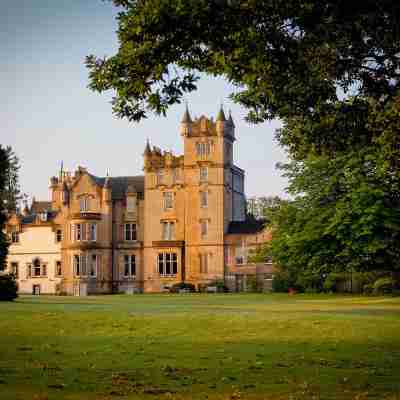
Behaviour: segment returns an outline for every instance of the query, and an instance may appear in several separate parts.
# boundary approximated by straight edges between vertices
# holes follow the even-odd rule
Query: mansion
[[[8,269],[16,275],[20,293],[82,295],[108,293],[160,292],[179,282],[191,283],[200,289],[221,280],[232,290],[246,290],[246,278],[256,277],[270,283],[272,268],[270,264],[252,264],[247,262],[248,251],[261,245],[270,239],[270,234],[261,221],[247,219],[244,189],[244,171],[233,164],[233,147],[235,140],[235,127],[231,114],[227,119],[221,108],[215,121],[204,116],[192,120],[186,108],[180,127],[184,148],[184,155],[175,155],[147,143],[144,152],[144,176],[98,177],[91,174],[86,168],[80,167],[73,173],[61,170],[58,175],[50,179],[51,201],[33,201],[31,207],[18,214],[10,216],[6,227],[11,243],[7,261]]]

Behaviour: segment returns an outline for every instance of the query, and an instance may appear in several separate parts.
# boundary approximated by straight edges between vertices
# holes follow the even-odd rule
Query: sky
[[[172,150],[176,155],[183,152],[183,144],[179,132],[179,123],[185,108],[183,104],[174,106],[168,111],[166,117],[151,115],[139,124],[119,119],[113,115],[110,102],[111,94],[92,93],[88,88],[88,72],[84,64],[85,56],[91,54],[101,57],[114,54],[117,48],[115,9],[110,2],[99,0],[14,0],[3,2],[0,17],[0,117],[1,121],[0,144],[11,146],[21,160],[20,183],[23,192],[42,200],[50,199],[48,186],[50,177],[58,174],[62,161],[65,169],[74,171],[78,165],[87,167],[90,173],[104,177],[108,169],[111,176],[143,174],[143,152],[146,140],[165,150]],[[244,121],[246,110],[231,102],[228,96],[235,88],[222,78],[215,78],[203,75],[197,90],[186,97],[192,117],[203,115],[215,117],[222,101],[225,111],[231,109],[236,127],[236,141],[234,147],[235,164],[246,171],[245,191],[248,197],[277,195],[285,197],[286,180],[275,167],[276,163],[286,161],[285,152],[274,140],[274,130],[280,126],[277,120],[255,126]]]

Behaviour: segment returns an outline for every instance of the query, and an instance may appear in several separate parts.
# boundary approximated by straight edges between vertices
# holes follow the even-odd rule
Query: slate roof
[[[111,186],[112,196],[112,200],[120,200],[124,198],[127,190],[128,186],[133,186],[137,193],[144,193],[144,176],[122,176],[120,177],[109,177],[109,185]],[[100,186],[104,186],[104,183],[107,177],[97,177],[93,175],[90,175],[96,183]]]
[[[34,201],[31,206],[31,208],[30,212],[33,213],[40,213],[46,211],[50,211],[52,208],[52,202],[50,201]]]
[[[260,220],[254,219],[248,219],[244,221],[234,221],[230,222],[228,229],[228,234],[254,234],[262,231],[264,228],[266,221],[267,220],[259,219]]]

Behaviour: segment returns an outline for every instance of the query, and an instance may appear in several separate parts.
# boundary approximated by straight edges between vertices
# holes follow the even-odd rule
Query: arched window
[[[35,276],[41,276],[41,263],[39,258],[37,258],[33,260],[33,271],[32,275]]]

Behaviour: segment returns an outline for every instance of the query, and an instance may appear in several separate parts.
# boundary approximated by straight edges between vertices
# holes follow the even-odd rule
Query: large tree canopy
[[[100,92],[114,89],[113,110],[116,115],[138,122],[150,112],[165,114],[169,106],[180,102],[185,94],[195,90],[199,72],[225,77],[237,87],[231,98],[248,110],[247,120],[255,123],[277,117],[283,121],[283,127],[277,134],[279,141],[288,151],[291,162],[283,168],[289,176],[294,201],[283,204],[274,221],[273,251],[277,264],[288,267],[331,270],[344,268],[371,269],[383,266],[391,270],[399,268],[400,227],[400,2],[389,0],[366,0],[362,2],[328,0],[112,0],[120,8],[118,32],[119,49],[116,54],[108,58],[87,57],[86,64],[89,69],[90,89]]]
[[[145,116],[147,111],[165,112],[169,105],[180,101],[184,93],[194,90],[198,71],[224,76],[239,87],[233,96],[234,100],[248,108],[251,121],[262,121],[267,118],[312,114],[336,100],[338,86],[345,92],[351,88],[362,94],[381,100],[390,98],[397,91],[400,72],[400,3],[390,0],[354,2],[350,1],[288,0],[113,0],[114,5],[120,6],[118,34],[119,48],[117,54],[108,58],[87,57],[87,65],[90,70],[90,87],[99,92],[115,88],[114,110],[118,115],[138,120]]]

